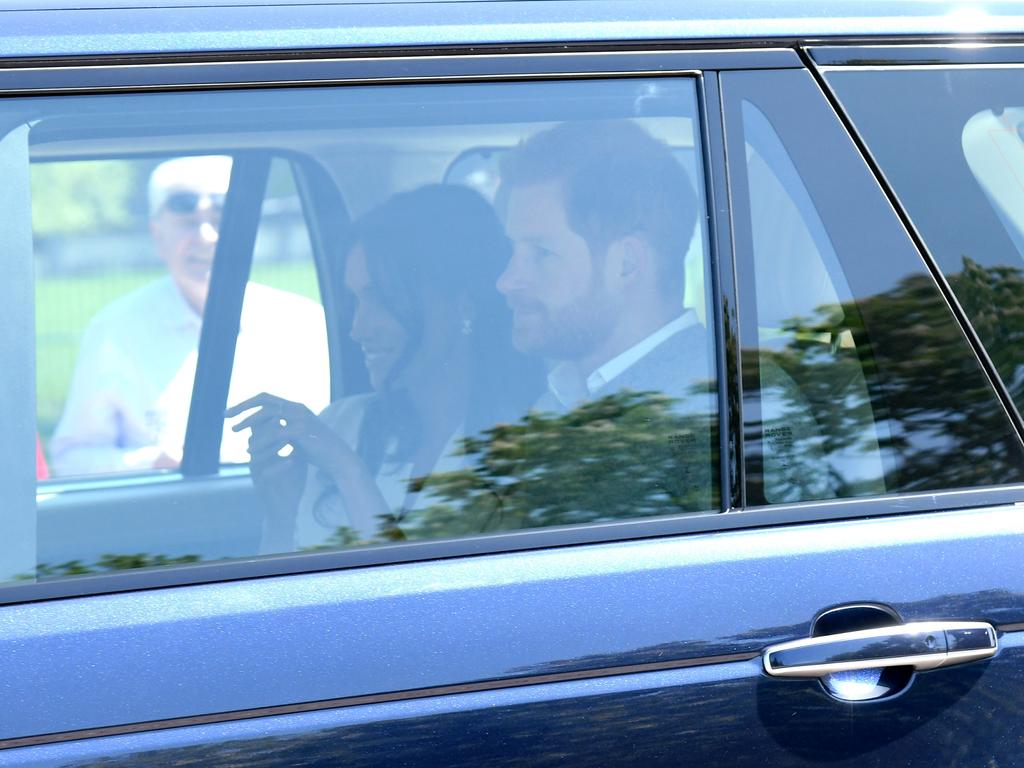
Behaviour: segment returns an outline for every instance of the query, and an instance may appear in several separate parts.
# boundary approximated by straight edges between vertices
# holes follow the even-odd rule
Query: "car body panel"
[[[1020,712],[1021,634],[1004,637],[1002,655],[985,666],[920,676],[912,690],[896,701],[873,707],[853,707],[828,700],[814,682],[777,686],[760,675],[759,660],[480,693],[472,693],[176,729],[2,752],[0,766],[104,766],[232,765],[241,753],[251,766],[321,765],[526,766],[563,765],[567,754],[579,766],[632,765],[675,766],[684,755],[688,763],[745,766],[825,764],[844,765],[970,766],[977,754],[990,754],[996,765],[1016,765],[1021,729],[1000,726],[1002,712]],[[951,732],[954,721],[945,706],[951,701],[977,718],[978,728]]]
[[[510,688],[542,675],[617,674],[634,665],[681,665],[737,655],[756,656],[766,645],[809,635],[812,619],[822,610],[842,603],[876,601],[892,606],[905,621],[979,619],[1009,630],[1024,624],[1024,576],[1016,566],[1024,520],[1015,506],[1001,508],[708,534],[234,582],[9,606],[0,611],[0,697],[7,703],[0,739],[125,725],[287,705],[501,680]],[[785,689],[789,681],[765,680],[763,685]]]
[[[1024,6],[1020,3],[968,4],[931,0],[924,2],[892,2],[888,0],[821,2],[786,0],[753,3],[735,0],[696,4],[665,0],[630,0],[627,4],[598,0],[494,0],[466,2],[207,4],[145,8],[126,2],[74,3],[8,4],[1,10],[4,29],[0,57],[45,57],[191,53],[378,47],[386,48],[525,44],[600,43],[654,40],[784,40],[877,34],[882,29],[889,35],[1011,34],[1024,27]]]

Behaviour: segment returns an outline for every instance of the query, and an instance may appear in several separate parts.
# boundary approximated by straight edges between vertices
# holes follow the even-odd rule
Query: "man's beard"
[[[513,335],[514,344],[519,351],[553,360],[570,361],[583,359],[594,353],[610,336],[615,324],[616,313],[611,301],[602,288],[595,286],[586,295],[553,312],[539,305],[530,308],[540,314],[539,329],[520,339],[518,331],[514,330]]]

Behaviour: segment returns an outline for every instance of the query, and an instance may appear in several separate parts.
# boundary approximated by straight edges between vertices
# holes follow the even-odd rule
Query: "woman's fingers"
[[[297,446],[304,444],[309,440],[315,437],[315,431],[303,420],[285,420],[284,424],[270,419],[262,424],[253,428],[249,440],[250,450],[254,447],[258,449],[275,444],[279,447],[286,443],[291,443]]]
[[[249,450],[250,456],[250,467],[253,468],[257,467],[262,468],[283,462],[294,457],[294,452],[282,457],[281,452],[290,442],[286,440],[275,440],[257,445],[250,444]]]
[[[279,413],[272,410],[270,408],[264,407],[249,416],[238,423],[232,426],[232,431],[237,432],[243,431],[244,429],[251,428],[255,430],[265,424],[270,424],[281,421],[283,417]]]
[[[264,393],[237,404],[226,411],[227,416],[236,415],[250,409],[257,409],[231,428],[237,432],[247,429],[251,430],[248,445],[251,469],[255,474],[282,464],[295,453],[300,453],[295,459],[323,467],[330,466],[344,460],[346,453],[343,442],[305,405]]]
[[[254,431],[249,441],[249,450],[250,454],[259,453],[277,452],[286,445],[295,441],[286,435],[280,433],[263,431]]]
[[[257,408],[255,412],[232,427],[232,431],[239,432],[248,428],[256,428],[265,423],[284,422],[281,426],[298,419],[304,419],[312,413],[303,404],[290,401],[271,395],[263,393],[240,403],[225,411],[225,417],[229,418],[250,409]]]
[[[295,437],[301,438],[302,433],[301,424],[293,420],[268,418],[253,426],[250,437],[250,445],[255,443],[260,444],[270,441]]]
[[[268,393],[263,392],[230,407],[225,412],[225,418],[230,418],[250,409],[274,404],[290,402]]]
[[[249,466],[251,475],[255,482],[269,481],[274,482],[275,479],[287,473],[292,466],[292,459],[282,459],[278,457],[271,461],[258,462],[254,460],[250,462]]]

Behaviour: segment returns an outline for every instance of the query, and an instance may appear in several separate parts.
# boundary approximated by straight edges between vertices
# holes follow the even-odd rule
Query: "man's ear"
[[[615,283],[625,286],[633,285],[650,271],[651,257],[649,245],[643,237],[631,234],[613,241],[608,247],[606,259],[606,279]]]

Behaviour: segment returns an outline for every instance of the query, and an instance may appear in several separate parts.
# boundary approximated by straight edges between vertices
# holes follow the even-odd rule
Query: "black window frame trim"
[[[462,82],[528,79],[697,74],[703,70],[799,68],[803,67],[795,51],[784,46],[751,50],[718,49],[627,51],[567,51],[563,49],[546,52],[489,54],[472,53],[432,55],[429,50],[414,56],[351,56],[308,59],[277,58],[273,60],[241,54],[229,61],[211,57],[183,63],[166,56],[141,57],[131,63],[93,63],[71,59],[56,61],[6,60],[0,68],[0,97],[58,95],[204,89],[288,87],[315,85],[395,84],[421,82]]]
[[[736,261],[732,235],[733,226],[726,158],[727,150],[724,126],[724,112],[718,71],[710,71],[698,82],[702,129],[705,138],[703,150],[708,223],[716,347],[715,352],[718,375],[720,486],[722,512],[731,512],[745,507],[745,486],[742,431],[742,379],[740,375],[738,300]]]
[[[722,316],[730,308],[735,315],[735,270],[725,169],[725,143],[716,71],[732,69],[804,69],[806,64],[793,49],[689,50],[682,43],[678,49],[654,49],[643,53],[627,52],[643,68],[629,69],[627,53],[561,52],[516,53],[492,59],[532,63],[535,71],[500,74],[444,71],[444,64],[483,60],[469,50],[463,55],[328,60],[332,66],[351,68],[350,77],[322,76],[323,59],[259,63],[304,68],[308,78],[263,81],[154,84],[146,79],[155,66],[182,71],[194,66],[166,57],[142,64],[88,67],[92,73],[116,71],[123,76],[121,86],[84,88],[74,82],[74,60],[63,60],[60,67],[38,67],[39,62],[5,62],[0,71],[0,83],[11,83],[10,74],[47,71],[45,88],[29,84],[14,90],[0,86],[0,97],[69,94],[291,87],[299,85],[382,84],[630,77],[693,77],[697,80],[699,117],[702,131],[706,205],[711,256],[720,387],[727,397],[719,406],[722,445],[729,451],[722,458],[722,501],[720,512],[525,530],[449,540],[423,541],[329,552],[298,553],[127,571],[0,586],[0,605],[142,590],[320,572],[343,569],[712,532],[820,522],[885,515],[945,511],[1024,503],[1024,484],[742,509],[742,495],[735,490],[742,487],[742,442],[737,439],[743,422],[727,403],[740,403],[738,370],[726,349],[727,332],[735,333]],[[364,65],[385,61],[403,74],[392,76],[368,73]],[[230,69],[245,62],[241,55],[234,62],[216,61]]]

